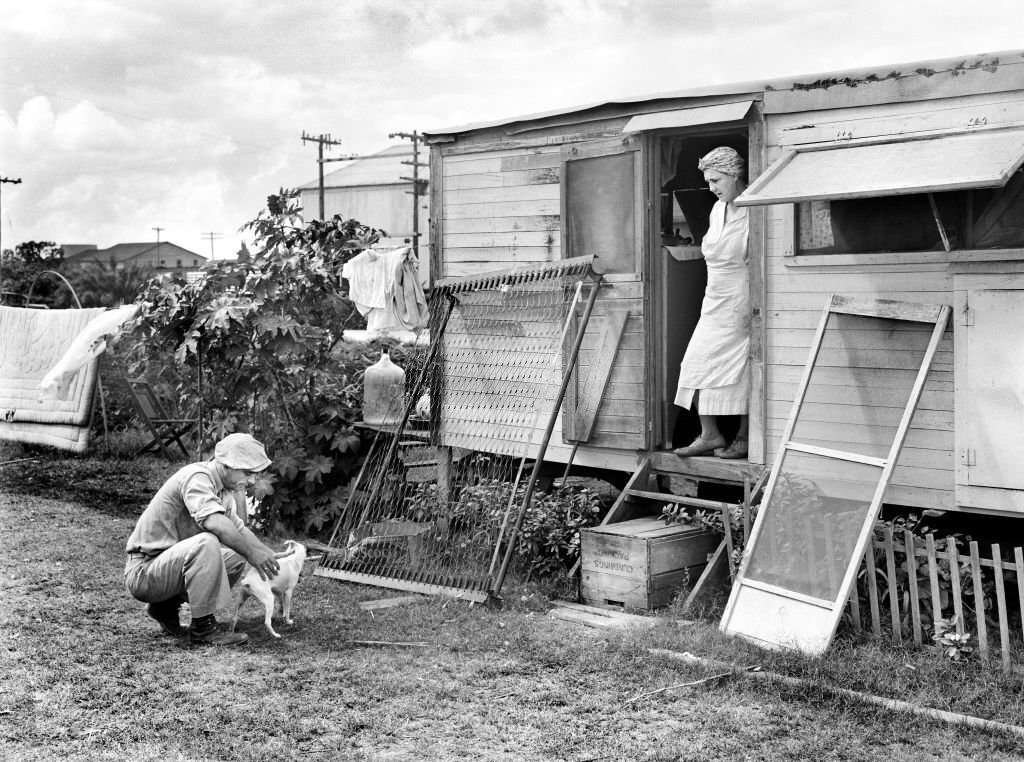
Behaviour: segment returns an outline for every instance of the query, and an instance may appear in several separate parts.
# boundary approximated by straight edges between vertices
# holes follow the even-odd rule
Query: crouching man
[[[126,589],[134,598],[148,603],[147,613],[160,624],[166,633],[198,643],[229,646],[247,642],[246,634],[219,630],[214,613],[230,605],[230,588],[242,575],[247,561],[267,580],[279,571],[275,554],[246,527],[241,517],[245,512],[244,492],[246,485],[271,464],[262,444],[248,434],[234,432],[217,443],[212,460],[183,466],[164,483],[143,512],[126,544],[127,558],[124,577]],[[192,623],[187,630],[179,625],[179,607],[186,601],[191,605]]]

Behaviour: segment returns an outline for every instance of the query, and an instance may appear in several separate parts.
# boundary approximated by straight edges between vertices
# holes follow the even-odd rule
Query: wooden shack
[[[629,310],[590,435],[574,452],[569,438],[551,443],[547,459],[630,473],[646,458],[656,471],[701,481],[744,483],[762,472],[777,451],[820,315],[832,293],[954,306],[955,319],[934,362],[885,501],[902,506],[1015,514],[1024,511],[1024,439],[1015,432],[1024,415],[1024,332],[1024,98],[1024,53],[1020,51],[754,83],[708,87],[429,132],[433,279],[444,280],[593,254],[603,279],[594,316]],[[713,200],[696,168],[697,159],[716,145],[731,145],[747,157],[751,184],[738,202],[750,206],[751,346],[750,452],[747,461],[677,457],[679,413],[673,402],[680,359],[698,317],[705,276],[699,245]],[[837,386],[809,402],[802,415],[824,444],[885,445],[893,439],[884,411],[893,405],[884,387],[863,391]],[[876,353],[879,367],[903,368],[909,360],[866,329],[825,350],[826,363],[842,364],[844,352]],[[599,319],[579,355],[581,378],[601,355]]]
[[[953,323],[939,349],[885,498],[888,503],[926,508],[1012,513],[1024,511],[1024,472],[1019,468],[1024,444],[1015,427],[1024,417],[1024,383],[1019,364],[1024,360],[1024,172],[1024,55],[1020,51],[803,79],[764,88],[762,172],[739,201],[763,208],[763,250],[765,363],[763,436],[766,456],[773,457],[825,294],[830,292],[953,306]],[[814,421],[822,441],[841,447],[890,442],[893,430],[878,423],[887,402],[887,389],[853,390],[836,387],[830,396],[811,401],[806,416]],[[845,351],[868,351],[883,345],[878,334],[867,332],[844,340]],[[877,367],[902,367],[904,358],[890,350]],[[836,364],[843,361],[840,347],[831,347]]]

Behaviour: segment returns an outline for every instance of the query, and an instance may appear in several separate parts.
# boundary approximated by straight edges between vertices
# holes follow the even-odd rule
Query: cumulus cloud
[[[115,119],[99,110],[92,104],[86,101],[77,104],[60,116],[52,125],[54,141],[59,150],[68,152],[118,150],[130,139],[130,132]]]
[[[747,0],[434,0],[308,0],[255,4],[241,0],[76,0],[34,0],[29,3],[7,2],[0,17],[4,69],[0,76],[0,173],[23,178],[23,185],[3,187],[2,241],[44,239],[107,244],[155,237],[154,226],[164,227],[163,238],[207,254],[209,231],[223,235],[217,251],[237,249],[237,228],[256,214],[269,194],[316,178],[316,147],[300,142],[302,132],[330,133],[343,144],[328,153],[369,153],[385,146],[388,132],[432,129],[716,83],[752,80],[1020,47],[1018,0],[978,0],[969,6],[915,1],[870,0],[845,5],[806,0],[754,3]]]

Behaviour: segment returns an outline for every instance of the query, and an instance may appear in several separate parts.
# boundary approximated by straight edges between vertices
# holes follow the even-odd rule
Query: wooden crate
[[[666,605],[685,582],[694,583],[705,567],[708,555],[719,545],[719,538],[709,530],[677,525],[668,525],[659,517],[645,517],[581,530],[581,596],[584,602],[592,605],[622,608],[651,609]]]

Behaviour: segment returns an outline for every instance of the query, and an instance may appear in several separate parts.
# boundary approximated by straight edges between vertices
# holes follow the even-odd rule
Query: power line
[[[211,256],[211,260],[215,260],[214,245],[214,241],[218,240],[222,237],[220,233],[210,232],[203,235],[203,237],[208,239],[210,243]]]
[[[153,227],[152,229],[156,231],[156,252],[157,266],[164,264],[160,258],[160,232],[166,228],[160,227]]]
[[[2,239],[0,239],[0,304],[4,303],[3,302],[2,285],[3,281],[2,274],[3,250],[2,243]],[[23,180],[20,178],[10,178],[0,176],[0,187],[1,189],[3,184],[20,184]],[[2,201],[0,201],[0,217],[2,217]],[[0,225],[0,229],[2,229],[2,225]]]
[[[388,134],[389,140],[398,137],[412,141],[412,161],[403,160],[401,164],[412,166],[412,176],[399,176],[403,180],[407,180],[412,183],[413,209],[413,226],[412,241],[414,254],[419,257],[419,213],[420,197],[425,194],[428,180],[419,176],[419,168],[429,166],[419,163],[419,151],[423,136],[415,130],[411,132],[397,132]]]
[[[310,135],[303,131],[301,139],[303,143],[312,142],[316,143],[318,148],[318,174],[319,208],[319,218],[322,222],[325,218],[324,177],[324,146],[332,146],[341,144],[340,140],[333,140],[330,134],[321,134],[317,136]]]

